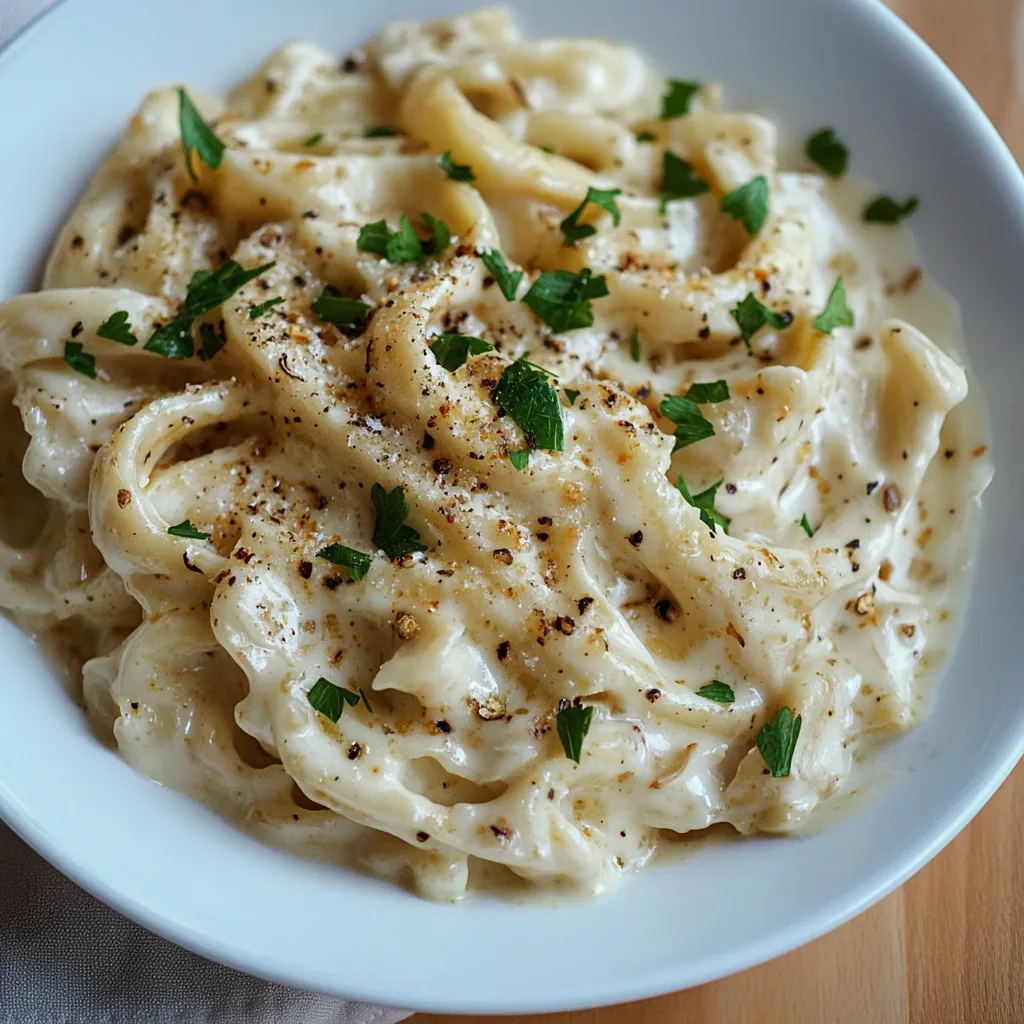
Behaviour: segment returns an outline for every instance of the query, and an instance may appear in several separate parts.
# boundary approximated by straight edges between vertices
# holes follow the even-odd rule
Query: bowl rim
[[[896,890],[942,851],[972,820],[1024,756],[1024,731],[1005,738],[993,771],[981,777],[929,824],[920,842],[898,858],[893,857],[846,890],[844,897],[824,904],[783,929],[774,930],[766,937],[745,943],[742,956],[708,961],[704,971],[683,981],[685,989],[705,984],[785,955],[850,921]],[[232,942],[173,919],[118,888],[45,831],[19,803],[0,776],[0,819],[33,849],[69,879],[113,909],[156,934],[188,950],[229,967],[290,987],[304,987],[354,1001],[380,1003],[380,987],[364,985],[358,977],[345,979],[343,996],[312,971],[302,977],[293,964],[239,950]],[[916,69],[941,96],[941,105],[959,116],[959,130],[966,144],[974,144],[1007,194],[1015,194],[1024,215],[1024,175],[1002,137],[967,88],[928,44],[881,0],[831,0],[834,4],[890,37]],[[595,977],[596,994],[582,1002],[577,995],[537,999],[525,991],[500,1007],[456,995],[415,995],[416,1012],[490,1015],[544,1013],[587,1009],[653,998],[680,990],[680,970],[675,967],[603,982]],[[49,21],[84,0],[56,0],[17,30],[0,48],[0,66],[12,54],[32,44]],[[968,583],[973,591],[974,566]]]

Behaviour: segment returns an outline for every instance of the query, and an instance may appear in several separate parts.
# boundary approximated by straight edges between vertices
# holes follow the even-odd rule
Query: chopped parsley
[[[522,301],[557,333],[593,326],[594,321],[593,311],[589,300],[609,295],[604,275],[593,277],[592,272],[588,267],[575,274],[564,269],[541,273]]]
[[[530,452],[529,448],[521,450],[509,450],[507,454],[510,462],[517,471],[521,471],[527,468],[529,462]]]
[[[337,723],[342,715],[346,704],[351,707],[357,706],[361,699],[360,694],[351,691],[344,687],[337,686],[321,676],[307,693],[309,704],[317,711],[333,723]]]
[[[796,747],[801,728],[802,720],[800,715],[793,716],[792,711],[787,707],[782,707],[778,712],[774,721],[766,721],[759,730],[756,737],[756,743],[773,777],[785,777],[790,774],[792,758]]]
[[[95,364],[95,357],[84,351],[83,344],[72,341],[65,341],[64,346],[63,359],[73,370],[86,376],[95,379],[96,375]]]
[[[641,361],[641,348],[639,340],[639,329],[635,327],[630,339],[630,350],[632,360],[637,363]]]
[[[477,180],[470,165],[462,165],[454,162],[451,155],[451,150],[442,155],[439,162],[439,166],[444,170],[448,178],[455,181],[466,182],[473,182]]]
[[[430,347],[437,361],[446,369],[453,372],[465,364],[469,356],[476,355],[493,350],[493,346],[481,339],[472,336],[455,333],[442,333]]]
[[[862,215],[863,220],[868,223],[895,224],[911,214],[916,210],[919,204],[918,196],[910,196],[903,204],[885,195],[880,195],[870,202],[865,208]]]
[[[439,253],[450,243],[451,235],[446,223],[424,212],[421,216],[432,236],[424,243],[413,229],[408,217],[404,214],[400,217],[398,230],[392,232],[384,219],[362,226],[357,239],[357,248],[384,256],[391,264],[417,263]]]
[[[515,301],[517,291],[523,276],[523,271],[510,272],[500,251],[493,249],[480,251],[479,255],[490,273],[494,278],[507,301]]]
[[[730,520],[716,512],[714,508],[714,500],[718,489],[723,481],[719,480],[703,491],[694,496],[691,495],[681,474],[677,478],[677,486],[680,492],[688,503],[699,510],[701,521],[710,528],[712,532],[716,532],[716,525],[721,527],[727,535]]]
[[[563,389],[570,406],[574,406],[575,402],[581,393],[579,390],[565,388]]]
[[[815,531],[810,524],[805,512],[801,517],[799,524],[809,538],[814,536]]]
[[[251,308],[248,315],[249,320],[255,320],[267,312],[274,307],[284,302],[285,297],[277,297],[268,300]]]
[[[138,337],[132,332],[128,312],[120,310],[115,312],[96,329],[97,336],[127,345],[137,345]]]
[[[324,132],[316,132],[307,138],[302,144],[306,148],[310,148],[316,145],[324,139]]]
[[[700,382],[692,384],[686,392],[685,398],[700,404],[713,404],[729,400],[730,394],[727,381],[720,379],[713,382]]]
[[[360,325],[364,322],[372,307],[363,301],[345,296],[329,284],[311,306],[311,310],[318,318],[339,327],[348,327]]]
[[[720,209],[731,216],[734,220],[741,221],[750,236],[756,236],[762,228],[768,213],[769,189],[766,176],[758,175],[750,181],[722,197],[720,201]]]
[[[639,143],[646,143],[654,141],[658,138],[655,132],[648,130],[642,130],[635,133],[635,140]]]
[[[373,557],[341,544],[333,543],[316,552],[316,557],[326,559],[334,564],[342,566],[347,569],[349,577],[354,581],[363,580],[372,565]]]
[[[589,731],[594,711],[593,706],[584,706],[578,697],[571,701],[563,698],[559,702],[556,718],[556,729],[566,757],[580,764],[583,741]]]
[[[622,217],[615,198],[621,194],[621,189],[600,190],[590,186],[583,201],[559,224],[563,235],[563,245],[570,245],[582,239],[596,234],[597,228],[590,224],[579,224],[579,219],[588,204],[592,203],[604,209],[612,215],[614,226],[619,226]]]
[[[181,359],[191,357],[194,351],[191,329],[196,320],[215,309],[230,298],[242,287],[276,265],[272,262],[247,270],[234,260],[229,260],[216,271],[200,270],[194,273],[187,287],[186,298],[180,310],[171,322],[157,328],[144,347],[148,351],[152,351],[171,359]]]
[[[370,139],[375,138],[396,137],[401,134],[398,130],[389,126],[379,125],[367,127],[364,132],[364,137]]]
[[[375,483],[371,490],[371,499],[376,515],[374,531],[372,539],[375,546],[384,551],[388,558],[395,559],[418,552],[424,552],[428,549],[421,541],[418,531],[404,523],[410,513],[403,486],[398,485],[389,493],[380,484]]]
[[[730,685],[718,680],[712,680],[711,682],[699,688],[697,694],[711,700],[721,703],[733,703],[735,699],[734,691]]]
[[[673,422],[676,426],[674,452],[696,442],[714,435],[714,427],[704,416],[696,403],[688,398],[669,395],[661,403],[659,409],[661,415]]]
[[[179,116],[180,134],[188,172],[194,181],[199,180],[192,162],[192,152],[196,154],[200,160],[212,169],[217,169],[220,165],[225,146],[204,120],[184,89],[179,88]]]
[[[846,302],[846,295],[842,277],[838,277],[828,298],[825,309],[816,317],[812,324],[814,329],[827,334],[837,327],[843,326],[850,327],[854,326],[854,315]]]
[[[226,336],[223,330],[223,323],[219,332],[209,323],[204,322],[200,324],[199,330],[201,346],[200,357],[206,360],[212,359],[226,344]]]
[[[168,528],[167,533],[172,536],[189,539],[206,540],[210,538],[210,533],[199,530],[187,519],[180,523]]]
[[[524,355],[506,367],[494,393],[494,400],[516,423],[524,433],[528,449],[564,450],[563,420],[557,391],[549,382],[551,375],[547,370],[528,361]]]
[[[848,148],[836,137],[833,128],[824,128],[808,137],[805,146],[805,153],[808,159],[833,178],[839,178],[846,171],[848,162]]]
[[[690,162],[668,151],[663,154],[663,166],[662,183],[659,191],[660,203],[660,211],[664,213],[668,202],[697,196],[707,192],[711,186],[698,175]]]
[[[662,99],[660,119],[665,120],[672,119],[688,115],[690,111],[690,103],[694,95],[701,90],[702,84],[697,82],[669,79],[667,90]]]
[[[767,324],[777,330],[787,327],[792,321],[792,314],[788,313],[779,314],[763,304],[751,292],[735,307],[729,312],[739,327],[742,339],[748,350],[751,350],[751,340],[758,331]]]

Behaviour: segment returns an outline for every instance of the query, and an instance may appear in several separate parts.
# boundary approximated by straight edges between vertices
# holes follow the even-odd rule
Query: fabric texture
[[[0,823],[0,1024],[233,1024],[392,1024],[410,1015],[406,1012],[350,1002],[263,981],[192,954],[132,923],[74,885]],[[50,5],[51,0],[0,0],[0,46],[30,19]]]

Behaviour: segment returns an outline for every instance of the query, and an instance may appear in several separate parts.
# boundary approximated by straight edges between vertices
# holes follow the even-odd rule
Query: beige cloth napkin
[[[410,1015],[406,1012],[344,1001],[267,982],[196,956],[130,922],[77,887],[46,863],[0,822],[0,1024],[366,1024],[392,1024]],[[0,45],[49,5],[53,0],[0,0]]]

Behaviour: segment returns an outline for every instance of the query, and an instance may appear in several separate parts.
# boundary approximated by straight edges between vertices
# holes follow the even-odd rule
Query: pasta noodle
[[[344,62],[308,43],[287,43],[224,101],[195,95],[224,152],[201,136],[187,165],[182,145],[186,98],[167,88],[149,95],[57,238],[40,290],[0,307],[0,359],[29,439],[22,463],[36,526],[0,547],[0,603],[40,638],[61,642],[96,728],[141,772],[207,802],[272,842],[367,867],[444,900],[496,882],[490,863],[532,883],[599,892],[649,860],[671,837],[726,823],[740,833],[796,831],[823,802],[855,786],[854,763],[878,739],[915,724],[969,546],[968,522],[989,470],[965,435],[966,376],[958,361],[903,318],[865,234],[844,212],[844,190],[817,173],[780,170],[775,125],[762,116],[721,111],[716,87],[697,91],[686,116],[659,117],[665,79],[637,49],[607,41],[524,39],[503,7],[432,22],[393,24]],[[761,179],[769,191],[767,218],[752,230],[721,201]],[[202,288],[214,290],[233,273],[248,278],[194,315]],[[763,319],[744,345],[741,307]],[[692,176],[666,202],[670,171]]]

